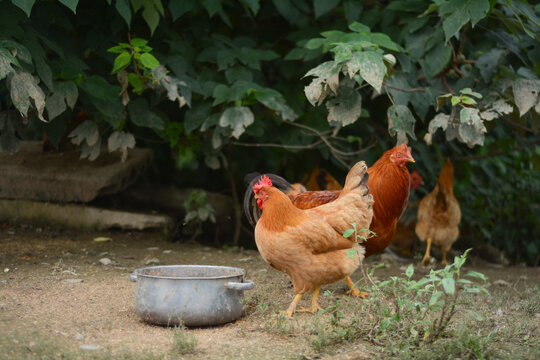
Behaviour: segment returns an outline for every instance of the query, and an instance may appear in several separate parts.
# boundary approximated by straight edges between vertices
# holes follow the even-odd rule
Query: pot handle
[[[137,271],[135,270],[134,272],[129,275],[129,280],[133,282],[136,282],[137,280]]]
[[[245,280],[244,282],[229,282],[224,285],[227,288],[233,290],[238,290],[240,291],[245,290],[249,290],[254,288],[254,285],[253,281],[249,280]]]

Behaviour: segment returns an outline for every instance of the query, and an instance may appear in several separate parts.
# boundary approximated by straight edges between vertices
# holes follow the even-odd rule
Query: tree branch
[[[387,87],[395,90],[404,92],[408,93],[419,92],[423,92],[426,90],[423,88],[415,88],[405,89],[394,86],[389,84],[385,82],[385,83],[382,84]]]
[[[247,147],[270,147],[288,149],[302,150],[315,148],[323,143],[321,140],[320,140],[308,145],[292,145],[272,143],[247,143],[232,141],[230,144]]]

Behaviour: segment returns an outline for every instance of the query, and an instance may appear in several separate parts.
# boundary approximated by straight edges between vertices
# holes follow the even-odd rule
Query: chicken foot
[[[361,292],[356,288],[354,283],[348,275],[345,279],[344,279],[348,286],[349,286],[350,290],[345,293],[350,294],[353,296],[363,298],[367,297],[370,294],[367,292]]]
[[[428,237],[427,241],[427,245],[425,254],[422,260],[422,264],[427,267],[430,263],[430,259],[431,259],[430,255],[430,251],[431,247],[432,239],[431,237]],[[446,252],[443,252],[444,260],[446,257]]]
[[[291,303],[285,313],[285,316],[289,318],[290,319],[292,319],[293,313],[294,315],[295,310],[303,295],[304,294],[296,294],[296,295]]]
[[[306,312],[315,313],[316,311],[321,310],[320,306],[318,304],[318,299],[320,291],[320,286],[319,286],[314,289],[312,297],[312,304],[311,308],[304,308],[296,310],[296,312]]]

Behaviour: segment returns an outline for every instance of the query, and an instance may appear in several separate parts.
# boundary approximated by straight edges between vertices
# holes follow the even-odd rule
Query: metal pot
[[[243,291],[254,288],[253,282],[249,280],[244,281],[245,270],[240,268],[217,266],[195,265],[173,265],[148,267],[135,270],[130,276],[130,281],[137,281],[136,300],[136,311],[143,320],[153,323],[172,326],[178,325],[183,322],[186,326],[201,326],[223,324],[234,320],[240,317],[243,311],[242,306]]]

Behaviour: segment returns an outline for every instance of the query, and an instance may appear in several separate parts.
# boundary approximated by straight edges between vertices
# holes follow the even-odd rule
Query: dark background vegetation
[[[408,168],[420,171],[425,183],[413,194],[405,220],[414,221],[416,201],[433,188],[445,157],[455,161],[455,191],[463,213],[458,248],[490,244],[506,252],[514,263],[538,264],[540,253],[540,123],[538,95],[540,88],[540,8],[525,1],[469,0],[447,1],[439,0],[363,1],[341,0],[204,0],[200,1],[136,0],[81,1],[75,0],[0,0],[0,151],[17,152],[20,139],[44,139],[50,147],[62,150],[76,144],[86,162],[99,156],[100,151],[119,151],[125,156],[134,145],[154,148],[156,162],[149,176],[155,181],[185,187],[195,186],[241,198],[244,174],[255,170],[279,173],[291,181],[300,181],[319,165],[342,181],[349,165],[361,159],[370,164],[397,142],[408,141],[417,162]]]

